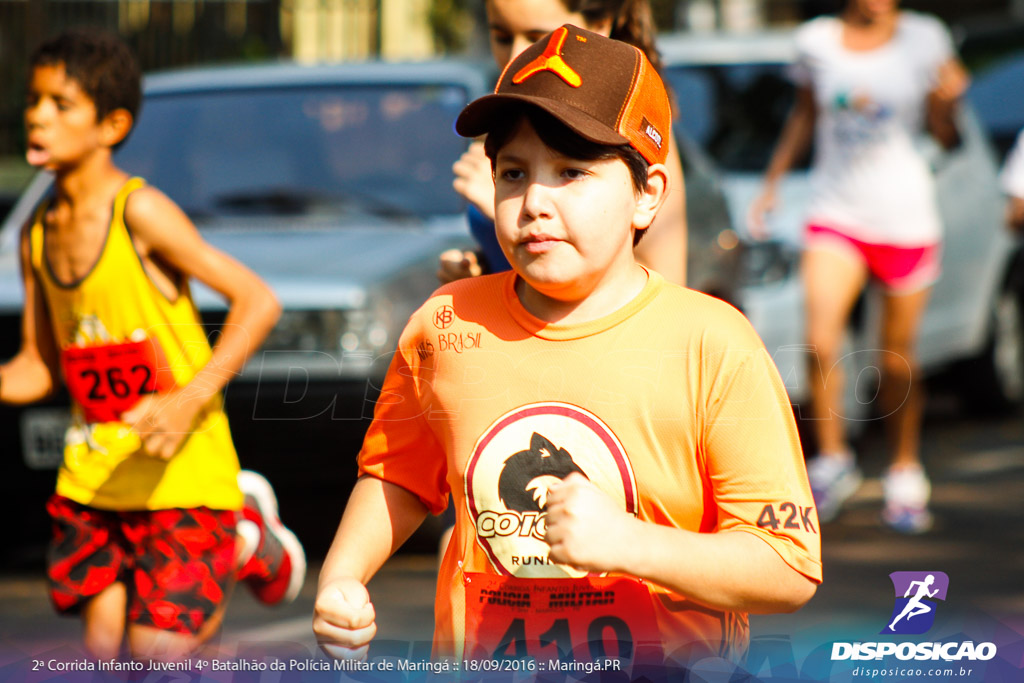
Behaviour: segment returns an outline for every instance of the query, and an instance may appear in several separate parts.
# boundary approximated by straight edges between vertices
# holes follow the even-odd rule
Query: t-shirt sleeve
[[[373,417],[357,459],[360,475],[370,475],[401,487],[415,494],[433,514],[439,514],[447,507],[448,493],[446,456],[444,450],[427,421],[426,414],[429,407],[422,399],[430,384],[432,368],[427,362],[422,362],[415,350],[418,345],[417,326],[414,318],[404,332],[386,375]]]
[[[788,396],[772,360],[751,328],[730,336],[734,339],[720,351],[707,354],[706,369],[709,378],[702,434],[706,472],[718,512],[716,531],[740,530],[756,535],[770,545],[790,566],[814,581],[821,581],[820,536],[816,509],[807,479],[806,468]]]
[[[932,86],[937,84],[938,70],[941,66],[956,56],[955,45],[951,34],[947,26],[938,18],[926,15],[921,15],[919,29],[916,33],[917,39],[916,44],[912,49],[912,53],[918,55],[921,60],[922,68]]]
[[[795,32],[794,39],[796,54],[794,59],[787,69],[788,78],[798,87],[812,87],[812,74],[811,65],[813,60],[814,46],[819,41],[817,35],[821,33],[820,19],[804,25]]]
[[[1000,185],[1004,192],[1013,197],[1024,199],[1024,130],[1022,130],[1008,156],[1000,174]]]

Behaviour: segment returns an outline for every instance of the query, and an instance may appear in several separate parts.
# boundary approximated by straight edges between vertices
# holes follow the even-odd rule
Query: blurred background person
[[[643,51],[656,69],[661,70],[661,62],[655,47],[655,29],[648,0],[488,0],[485,5],[491,53],[500,69],[536,40],[563,24],[568,23],[634,45]],[[490,163],[483,153],[483,142],[473,143],[453,167],[455,189],[468,200],[471,232],[480,246],[479,253],[451,250],[442,254],[439,275],[443,283],[464,277],[509,269],[509,265],[497,242],[494,232],[494,186]],[[670,281],[685,286],[687,237],[684,178],[678,148],[674,137],[669,137],[669,196],[652,229],[635,250],[638,260]]]
[[[881,374],[878,411],[886,420],[892,459],[883,479],[885,502],[883,521],[900,532],[925,532],[933,523],[927,506],[931,487],[920,460],[919,437],[924,398],[914,353],[918,328],[932,286],[939,276],[941,230],[932,174],[914,141],[923,127],[946,149],[959,144],[954,113],[970,79],[956,55],[948,29],[935,17],[899,9],[899,0],[848,0],[838,15],[820,17],[802,25],[797,34],[798,57],[794,70],[798,96],[766,172],[762,193],[750,206],[750,227],[755,237],[765,236],[765,216],[777,205],[776,189],[780,179],[814,142],[813,195],[808,211],[802,267],[808,343],[812,349],[809,373],[813,419],[818,453],[807,465],[821,520],[832,519],[863,481],[841,420],[843,383],[838,363],[844,332],[851,312],[869,279],[875,279],[884,291],[878,361]]]
[[[1024,232],[1024,130],[1022,130],[1008,156],[1001,173],[1000,178],[1002,189],[1009,196],[1006,217],[1008,227],[1018,233]]]

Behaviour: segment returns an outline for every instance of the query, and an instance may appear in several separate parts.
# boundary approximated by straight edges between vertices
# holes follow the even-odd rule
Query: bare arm
[[[56,347],[50,319],[42,289],[35,277],[31,264],[29,241],[29,226],[21,231],[20,258],[25,296],[22,317],[22,337],[20,350],[11,360],[0,366],[0,402],[12,404],[25,404],[44,399],[55,390],[59,376]]]
[[[239,372],[248,358],[260,345],[280,315],[280,306],[271,290],[256,274],[234,259],[206,243],[186,215],[167,197],[155,189],[146,187],[133,194],[125,209],[126,220],[149,254],[158,257],[187,277],[193,277],[224,296],[229,305],[229,311],[210,360],[195,376],[189,385],[167,395],[149,395],[124,415],[125,422],[136,424],[148,452],[166,458],[174,455],[197,412]]]
[[[954,58],[943,64],[938,71],[938,79],[936,87],[929,93],[927,105],[927,127],[932,136],[946,149],[953,149],[960,144],[960,135],[956,125],[955,119],[960,99],[969,86],[970,78],[964,66],[959,60]]]
[[[414,494],[398,486],[370,476],[363,476],[357,482],[350,497],[334,540],[322,566],[314,612],[313,627],[319,643],[332,656],[361,656],[376,632],[375,614],[364,586],[370,579],[422,522],[428,510]]]
[[[1009,227],[1013,230],[1019,232],[1024,232],[1024,197],[1010,197],[1008,202],[1006,219]]]
[[[762,193],[753,203],[750,209],[748,223],[754,236],[760,237],[765,234],[765,215],[775,208],[777,201],[776,194],[778,182],[807,152],[811,143],[817,119],[817,111],[812,90],[808,87],[799,87],[796,92],[796,98],[774,151],[765,174]]]
[[[628,574],[649,580],[714,609],[755,613],[792,612],[808,601],[816,590],[816,583],[789,566],[767,543],[750,533],[738,530],[715,533],[698,533],[639,520],[618,508],[610,498],[584,477],[574,474],[549,491],[547,536],[553,560],[591,571],[607,571]]]
[[[685,181],[678,145],[673,134],[669,141],[670,146],[666,165],[668,169],[668,196],[653,223],[642,240],[634,250],[639,261],[660,273],[669,281],[686,286],[687,246],[687,227]]]

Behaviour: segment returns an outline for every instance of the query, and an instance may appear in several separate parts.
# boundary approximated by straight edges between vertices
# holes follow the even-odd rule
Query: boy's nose
[[[35,127],[42,124],[45,119],[46,112],[41,103],[26,105],[24,112],[24,118],[26,125]]]
[[[539,182],[532,182],[527,185],[524,193],[523,208],[524,213],[534,219],[547,218],[553,216],[551,200],[551,188]]]

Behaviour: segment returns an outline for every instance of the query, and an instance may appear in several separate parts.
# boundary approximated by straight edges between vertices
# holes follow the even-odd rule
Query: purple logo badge
[[[902,634],[909,635],[926,633],[932,626],[935,618],[936,600],[945,600],[948,588],[949,580],[945,573],[938,571],[916,572],[905,571],[891,573],[890,578],[893,584],[895,593],[895,605],[888,626],[879,633],[886,634]]]

